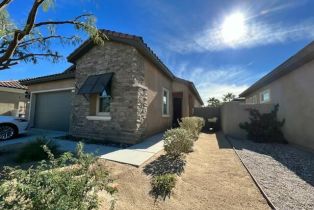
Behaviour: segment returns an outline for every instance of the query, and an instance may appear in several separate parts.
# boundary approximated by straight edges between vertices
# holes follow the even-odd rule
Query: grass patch
[[[51,152],[51,153],[55,155],[59,154],[58,145],[53,141],[44,137],[39,137],[33,142],[28,143],[21,148],[17,154],[16,161],[16,162],[20,163],[24,163],[34,161],[38,161],[48,159],[48,154],[44,151],[43,146],[46,145]]]

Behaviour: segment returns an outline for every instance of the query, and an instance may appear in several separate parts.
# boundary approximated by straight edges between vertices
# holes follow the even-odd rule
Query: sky
[[[143,37],[146,42],[175,75],[194,82],[203,100],[206,101],[211,97],[221,98],[224,93],[231,92],[237,95],[243,91],[263,76],[308,44],[314,39],[314,0],[218,0],[108,0],[57,0],[55,7],[47,12],[40,11],[37,17],[37,21],[48,20],[61,20],[70,19],[83,13],[93,13],[97,19],[97,27],[137,35]],[[13,80],[40,76],[62,72],[70,65],[65,58],[77,47],[73,46],[62,46],[55,43],[51,48],[59,51],[65,57],[59,63],[52,63],[46,60],[42,60],[36,64],[26,63],[21,63],[7,70],[0,71],[0,80]],[[15,0],[8,8],[12,19],[18,25],[22,25],[33,0]],[[71,26],[57,27],[57,32],[61,34],[78,34]],[[85,34],[79,33],[84,39],[88,38]]]

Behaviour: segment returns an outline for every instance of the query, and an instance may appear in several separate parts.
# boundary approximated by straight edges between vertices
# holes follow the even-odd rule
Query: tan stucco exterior
[[[65,80],[61,80],[46,82],[34,84],[28,86],[30,92],[39,91],[51,90],[55,89],[59,89],[75,87],[75,80],[73,79],[63,79]]]
[[[242,139],[246,139],[247,137],[247,132],[242,129],[239,126],[240,123],[249,122],[249,109],[255,109],[260,111],[260,113],[266,113],[270,112],[273,108],[273,104],[245,104],[238,102],[227,102],[229,103],[224,103],[221,107],[220,111],[221,123],[221,128],[225,135],[236,138]]]
[[[270,93],[270,103],[279,104],[279,118],[285,118],[286,120],[283,130],[285,136],[289,142],[314,149],[314,134],[313,130],[314,126],[313,124],[314,120],[314,93],[313,95],[314,87],[314,60],[305,64],[286,75],[278,79],[264,87],[246,96],[248,98],[256,95],[258,104],[260,100],[259,94],[266,89],[269,89]]]
[[[147,126],[145,136],[148,136],[165,130],[171,127],[172,119],[172,90],[172,83],[171,79],[160,71],[150,62],[144,58],[145,80],[144,79],[145,85],[148,89],[148,97],[147,104],[148,102],[147,113]],[[169,116],[162,116],[162,107],[163,87],[169,91],[169,109],[170,111]]]
[[[0,87],[0,115],[21,115],[21,116],[25,114],[26,108],[27,99],[25,97],[25,90],[19,89],[10,88]]]

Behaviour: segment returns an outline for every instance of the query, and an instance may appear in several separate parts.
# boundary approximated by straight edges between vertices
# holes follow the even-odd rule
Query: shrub
[[[169,198],[172,190],[175,186],[176,182],[176,178],[175,174],[163,174],[165,175],[161,175],[153,177],[151,184],[152,186],[152,194],[156,197],[154,198],[158,198],[158,196],[161,196],[165,201],[165,199],[168,195]]]
[[[18,168],[5,167],[4,174],[0,182],[0,209],[79,209],[83,210],[98,208],[99,204],[98,197],[98,191],[104,190],[113,195],[117,190],[110,185],[112,181],[109,178],[109,174],[104,168],[100,168],[100,163],[91,155],[83,153],[83,146],[80,142],[77,147],[76,155],[69,153],[63,153],[60,157],[55,159],[53,155],[45,144],[44,149],[47,152],[49,159],[41,161],[36,167],[32,167],[26,170]]]
[[[167,154],[171,156],[177,157],[181,155],[183,153],[187,153],[192,151],[193,143],[194,143],[190,133],[186,130],[182,128],[175,128],[177,129],[172,129],[167,131],[164,135],[164,148]]]
[[[258,110],[254,109],[250,109],[249,111],[250,115],[250,122],[248,122],[240,123],[240,128],[246,130],[248,139],[252,140],[256,142],[266,142],[270,143],[274,142],[281,143],[286,143],[286,141],[282,132],[281,129],[285,122],[285,119],[284,119],[280,121],[277,119],[277,115],[279,108],[279,107],[278,103],[270,113],[261,114]]]
[[[205,122],[203,118],[199,117],[186,117],[181,119],[181,122],[179,122],[180,127],[184,129],[185,129],[190,132],[195,140],[197,140],[198,136],[205,124]]]
[[[46,145],[53,154],[56,155],[58,152],[58,145],[53,141],[44,137],[39,137],[33,142],[28,143],[24,146],[21,149],[18,153],[16,159],[17,162],[22,163],[33,161],[37,161],[41,160],[48,159],[48,156],[46,152],[44,151],[43,146]]]

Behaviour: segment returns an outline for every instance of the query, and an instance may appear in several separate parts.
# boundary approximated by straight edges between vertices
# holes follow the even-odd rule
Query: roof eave
[[[75,73],[73,72],[69,72],[71,73],[63,73],[51,75],[46,76],[42,77],[32,78],[34,79],[28,79],[20,80],[19,82],[23,85],[30,85],[42,83],[47,82],[62,80],[66,79],[70,79],[75,78]]]

